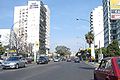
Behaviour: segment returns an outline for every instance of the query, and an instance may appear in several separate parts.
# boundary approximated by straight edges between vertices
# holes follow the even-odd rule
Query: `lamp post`
[[[93,40],[93,44],[91,44],[91,56],[95,59],[95,48],[94,47],[95,45],[94,44],[95,44],[95,41]],[[90,21],[89,20],[83,19],[82,18],[77,18],[76,20],[81,20],[81,21],[84,21],[90,24]],[[94,32],[93,32],[93,35],[94,35]],[[95,31],[93,30],[93,31]],[[94,36],[95,37],[95,36]]]
[[[76,38],[80,39],[79,38],[83,40],[84,44],[83,42],[83,48],[86,49],[86,45],[87,47],[85,39],[81,37],[76,37]]]
[[[95,60],[95,47],[94,49],[95,45],[95,37],[102,33],[103,32],[105,31],[103,30],[102,30],[97,34],[95,36],[95,33],[93,29],[94,41],[93,39],[93,44],[91,44],[91,56],[94,57]],[[79,20],[84,21],[89,23],[91,22],[85,19],[80,19],[82,18],[78,19],[75,20]],[[98,43],[99,46],[100,54],[102,54],[102,49],[101,51],[100,45],[101,43],[99,39],[99,45]]]

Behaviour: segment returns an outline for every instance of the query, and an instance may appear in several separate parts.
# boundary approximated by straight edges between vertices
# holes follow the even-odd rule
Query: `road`
[[[87,64],[83,62],[79,63],[69,62],[50,62],[49,64],[37,65],[36,64],[25,67],[27,68],[14,69],[0,70],[0,80],[93,80],[93,72],[94,68],[89,65],[87,65]]]

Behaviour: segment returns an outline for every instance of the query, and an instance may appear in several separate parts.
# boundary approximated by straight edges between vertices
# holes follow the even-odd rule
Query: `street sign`
[[[16,50],[9,50],[8,52],[13,53],[11,52],[16,52]]]

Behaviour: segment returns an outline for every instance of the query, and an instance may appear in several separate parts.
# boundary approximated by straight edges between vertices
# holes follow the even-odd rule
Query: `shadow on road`
[[[91,67],[78,67],[81,69],[92,70],[96,69],[95,68]]]

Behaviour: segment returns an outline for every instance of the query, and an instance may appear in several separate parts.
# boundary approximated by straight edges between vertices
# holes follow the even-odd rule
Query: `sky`
[[[84,36],[89,30],[90,29],[89,24],[90,16],[90,12],[95,8],[102,5],[102,0],[42,0],[44,4],[47,4],[51,12],[50,19],[50,43],[51,51],[53,52],[56,46],[64,45],[65,46],[71,49],[72,52],[77,52],[79,48],[87,48],[88,45],[87,44],[85,41]],[[17,6],[22,6],[27,5],[27,1],[29,0],[0,0],[0,28],[11,28],[12,24],[13,24],[14,12],[14,7]],[[81,20],[79,19],[84,19],[87,21]],[[78,19],[80,20],[75,20]]]

